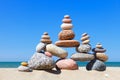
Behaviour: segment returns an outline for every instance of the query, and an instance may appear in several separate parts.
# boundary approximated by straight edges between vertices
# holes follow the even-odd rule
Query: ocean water
[[[22,62],[0,62],[0,68],[16,68],[21,65],[19,64]],[[120,67],[120,62],[105,62],[106,66],[111,67]],[[77,64],[81,67],[82,67],[86,66],[88,62],[77,62]]]

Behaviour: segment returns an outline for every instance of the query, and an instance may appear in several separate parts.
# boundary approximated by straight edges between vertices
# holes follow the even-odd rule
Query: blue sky
[[[74,39],[79,40],[80,42],[81,34],[85,32],[86,32],[92,37],[90,38],[92,47],[94,48],[97,42],[98,42],[102,43],[103,47],[107,49],[107,50],[106,54],[110,57],[108,61],[120,61],[120,10],[120,1],[118,0],[0,0],[0,61],[26,61],[34,54],[36,45],[39,43],[41,36],[44,32],[48,32],[50,36],[53,43],[58,40],[58,34],[61,30],[60,25],[62,24],[61,20],[62,20],[64,15],[68,14],[70,15],[73,22],[71,23],[74,25],[73,30],[76,35]],[[75,52],[74,48],[72,49],[67,49],[69,53],[69,56]]]

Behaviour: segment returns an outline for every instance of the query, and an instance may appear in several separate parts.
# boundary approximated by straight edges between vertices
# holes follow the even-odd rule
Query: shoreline
[[[84,68],[86,67],[79,67],[79,69],[77,70],[61,70],[61,72],[59,72],[54,69],[52,71],[46,70],[33,70],[33,72],[20,72],[16,69],[18,68],[0,68],[0,80],[81,80],[79,79],[84,80],[118,80],[120,77],[119,75],[120,71],[120,67],[107,67],[106,71],[94,71],[96,70],[88,71]]]

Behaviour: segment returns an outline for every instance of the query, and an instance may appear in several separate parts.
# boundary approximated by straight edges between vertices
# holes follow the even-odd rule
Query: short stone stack
[[[28,66],[28,63],[27,62],[23,62],[22,61],[21,66],[18,67],[18,70],[24,72],[32,72],[32,68],[31,70]]]
[[[90,42],[89,37],[90,36],[86,33],[83,33],[82,36],[81,41],[82,39],[82,46],[81,44],[78,48],[77,46],[76,49],[77,53],[76,53],[71,56],[71,60],[72,59],[76,61],[89,61],[94,59],[94,55],[90,54],[89,53],[90,49],[91,51],[91,47],[89,43]]]
[[[44,32],[41,38],[42,38],[41,41],[42,43],[51,44],[52,42],[50,39],[50,37],[47,32]]]
[[[50,40],[50,37],[47,32],[44,32],[41,38],[42,38],[40,43],[36,46],[36,51],[34,55],[33,53],[33,55],[29,61],[28,62],[30,68],[33,69],[41,70],[42,69],[51,69],[55,67],[55,62],[52,58],[52,54],[50,52],[46,52],[46,46],[51,43],[53,42]]]
[[[93,48],[92,51],[94,52],[95,58],[95,59],[89,62],[86,67],[87,70],[95,70],[102,71],[106,70],[106,65],[103,63],[108,60],[108,56],[103,52],[106,52],[106,48],[105,50],[99,42],[96,46],[96,48]]]
[[[59,33],[58,38],[59,36],[59,41],[58,41],[54,44],[60,47],[75,47],[79,46],[79,42],[76,40],[72,40],[75,36],[74,32],[71,30],[73,26],[71,23],[73,21],[71,20],[69,15],[65,15],[63,21],[62,19],[63,24],[61,25],[62,31]]]

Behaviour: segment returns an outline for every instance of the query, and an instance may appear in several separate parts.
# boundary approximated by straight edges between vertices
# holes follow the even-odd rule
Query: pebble
[[[68,52],[61,48],[53,44],[48,44],[46,47],[46,51],[51,53],[52,55],[62,58],[66,58],[68,56]]]
[[[30,68],[26,66],[22,66],[22,65],[18,67],[18,71],[25,72],[32,72],[32,68],[31,70]]]
[[[21,65],[24,66],[28,66],[28,63],[26,62],[22,62]]]
[[[108,56],[104,53],[96,53],[96,58],[102,61],[104,61],[104,62],[108,60]]]
[[[94,55],[90,54],[78,53],[76,53],[72,55],[71,58],[72,59],[76,61],[89,61],[94,59]]]
[[[77,47],[81,44],[76,40],[62,40],[58,41],[54,44],[60,47]]]
[[[49,52],[45,52],[45,55],[49,57],[52,57],[52,54]]]
[[[53,59],[52,58],[45,55],[45,54],[40,53],[37,53],[33,54],[33,55],[29,61],[28,62],[29,65],[28,66],[32,69],[40,70],[43,69],[51,69],[55,67],[55,63]]]
[[[72,70],[77,70],[78,69],[78,65],[77,64],[74,60],[70,59],[61,59],[63,60],[59,60],[56,64],[59,69],[63,69]]]
[[[91,70],[104,71],[106,70],[106,65],[104,64],[105,63],[99,60],[93,60],[89,62],[86,67],[87,70]]]
[[[72,24],[64,23],[62,25],[61,23],[61,28],[64,30],[70,30],[74,27],[73,26]]]
[[[76,47],[76,51],[78,52],[87,53],[91,50],[91,46],[88,44],[83,44],[78,47]]]
[[[58,36],[59,38],[59,40],[69,40],[73,39],[75,35],[73,31],[71,30],[64,30],[60,32]]]
[[[40,50],[45,50],[46,44],[44,43],[39,43],[36,47],[36,52],[40,53],[42,51]]]

